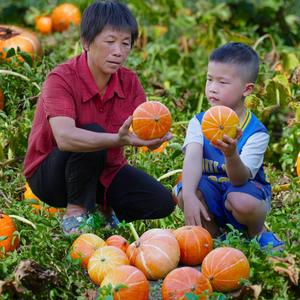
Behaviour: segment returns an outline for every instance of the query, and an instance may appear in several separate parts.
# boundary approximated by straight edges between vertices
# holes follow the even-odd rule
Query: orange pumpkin
[[[70,24],[78,25],[80,23],[81,19],[81,14],[79,8],[73,4],[69,3],[64,3],[60,5],[56,7],[55,7],[51,15],[52,23],[53,30],[56,31],[60,32],[64,31],[69,28]]]
[[[221,247],[213,250],[205,257],[202,263],[202,272],[209,280],[214,290],[222,292],[228,292],[236,289],[240,287],[240,279],[249,279],[250,268],[249,263],[246,257],[243,252],[237,249],[229,247]]]
[[[300,177],[300,151],[299,151],[296,164],[297,172],[297,176]]]
[[[53,207],[51,207],[41,201],[32,191],[30,187],[26,181],[25,185],[24,200],[29,204],[30,204],[33,209],[33,212],[37,214],[40,212],[38,211],[44,211],[50,215],[52,215],[62,211],[62,209]]]
[[[120,235],[112,235],[106,240],[106,244],[109,246],[114,246],[120,249],[124,252],[126,253],[126,251],[129,245],[128,241],[123,237]]]
[[[0,25],[0,58],[5,59],[7,54],[6,49],[14,48],[16,51],[18,47],[23,51],[26,52],[33,58],[38,55],[39,57],[42,53],[41,45],[39,40],[34,33],[26,29],[11,25]],[[23,62],[23,58],[19,56],[18,59]]]
[[[113,300],[149,300],[149,284],[146,277],[140,270],[133,266],[127,265],[123,265],[116,268],[105,276],[101,284],[101,287],[111,284],[115,291]],[[120,284],[126,286],[119,289],[116,287]]]
[[[180,263],[191,266],[197,265],[201,263],[206,255],[212,250],[213,246],[213,242],[212,238],[210,234],[207,230],[202,227],[198,226],[184,226],[177,229],[173,232],[179,244],[180,250]]]
[[[3,110],[4,109],[4,105],[5,99],[3,91],[0,89],[0,110]]]
[[[180,251],[178,243],[175,237],[169,230],[159,229],[150,229],[143,234],[138,240],[130,245],[127,250],[127,255],[129,259],[130,263],[138,268],[145,274],[147,278],[151,280],[155,280],[163,278],[172,270],[177,267],[180,257]]]
[[[218,139],[222,140],[224,134],[225,134],[232,138],[235,138],[237,132],[237,128],[239,125],[239,119],[237,115],[231,108],[224,106],[214,106],[207,110],[204,115],[202,121],[201,125],[202,127],[202,131],[205,137],[213,143],[216,143]]]
[[[16,226],[13,220],[7,215],[3,214],[0,211],[0,257],[1,259],[3,248],[5,253],[15,250],[19,247],[19,236],[15,234],[17,230]]]
[[[166,106],[161,103],[157,101],[149,101],[143,103],[137,107],[133,113],[132,126],[134,133],[140,138],[145,140],[149,140],[157,138],[162,138],[168,132],[171,127],[172,122],[172,118],[169,110]]]
[[[161,146],[157,148],[153,150],[152,150],[146,146],[143,146],[138,149],[142,152],[144,152],[151,151],[155,153],[162,153],[167,146],[168,144],[168,142],[166,141],[164,142],[160,145]]]
[[[202,273],[195,269],[191,267],[182,267],[174,270],[169,273],[164,280],[162,286],[162,296],[163,300],[186,300],[185,293],[192,293],[195,295],[199,295],[204,294],[199,298],[202,300],[207,298],[204,293],[211,293],[212,289],[211,285],[209,281]]]
[[[51,33],[52,29],[52,20],[50,16],[41,16],[36,19],[36,23],[35,25],[37,30],[41,33],[46,35],[47,34]]]
[[[73,243],[71,247],[70,255],[72,259],[81,259],[81,266],[86,269],[88,264],[88,262],[91,256],[95,251],[97,249],[106,245],[105,241],[98,236],[94,234],[90,233],[86,233],[79,236]]]
[[[97,249],[92,255],[89,260],[88,265],[88,273],[92,281],[96,284],[100,285],[103,279],[109,272],[113,270],[117,267],[123,265],[128,265],[129,263],[128,259],[126,255],[123,251],[116,247],[112,246],[105,246]]]

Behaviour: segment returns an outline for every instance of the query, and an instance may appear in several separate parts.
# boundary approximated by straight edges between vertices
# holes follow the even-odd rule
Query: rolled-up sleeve
[[[262,166],[264,158],[264,155],[267,149],[269,141],[269,137],[270,138],[268,134],[263,132],[258,132],[249,137],[241,152],[240,157],[242,161],[249,170],[250,170],[252,179],[255,177],[260,167]]]
[[[75,110],[74,97],[72,94],[72,90],[65,80],[58,74],[52,73],[48,77],[43,86],[42,96],[43,102],[43,107],[46,115],[48,119],[52,117],[59,116],[66,116],[75,119],[75,114],[76,116]]]
[[[200,122],[198,120],[196,117],[193,117],[190,121],[187,130],[186,135],[182,148],[182,149],[185,153],[185,150],[188,144],[193,143],[198,143],[202,145],[203,145],[203,135]]]

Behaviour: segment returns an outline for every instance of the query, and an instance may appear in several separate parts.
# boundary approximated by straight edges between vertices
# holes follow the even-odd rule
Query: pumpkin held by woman
[[[132,128],[135,134],[140,138],[145,140],[149,140],[159,138],[165,136],[171,127],[172,123],[172,119],[171,114],[168,108],[163,104],[157,101],[149,101],[143,103],[137,107],[133,113]]]

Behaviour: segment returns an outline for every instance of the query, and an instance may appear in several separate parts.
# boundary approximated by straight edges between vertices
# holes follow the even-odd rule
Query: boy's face
[[[206,84],[205,91],[206,96],[211,106],[222,105],[229,107],[234,110],[236,110],[245,104],[243,104],[243,99],[252,92],[254,84],[245,82],[239,69],[237,65],[228,63],[223,63],[211,61],[208,65],[207,78]]]
[[[88,49],[88,62],[90,67],[98,73],[111,74],[115,73],[123,64],[127,58],[131,50],[131,33],[128,31],[122,31],[109,27],[105,27],[96,37],[95,39],[89,46],[85,45],[85,48]]]

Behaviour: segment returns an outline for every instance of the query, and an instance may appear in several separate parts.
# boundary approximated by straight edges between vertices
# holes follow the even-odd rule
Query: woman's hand
[[[156,149],[157,148],[164,142],[169,140],[173,137],[171,133],[169,131],[164,137],[155,139],[147,140],[140,139],[138,136],[129,130],[130,127],[132,122],[132,116],[130,116],[123,124],[120,128],[118,132],[120,143],[122,146],[126,145],[130,145],[138,147],[142,146],[146,146],[150,148]]]
[[[219,149],[223,153],[225,157],[230,157],[236,154],[237,150],[237,143],[239,139],[242,135],[242,130],[239,128],[237,128],[237,133],[235,139],[233,139],[229,137],[226,135],[223,136],[223,140],[218,140],[216,145],[215,143],[214,146]]]
[[[184,204],[184,208],[185,224],[188,225],[195,225],[202,226],[201,217],[202,215],[206,221],[210,221],[210,216],[209,218],[208,212],[204,205],[201,202],[196,195],[191,195],[187,198],[186,196],[183,200]]]

